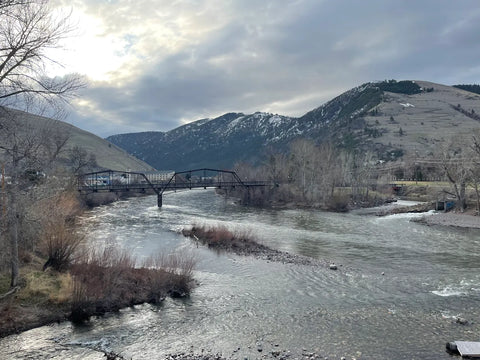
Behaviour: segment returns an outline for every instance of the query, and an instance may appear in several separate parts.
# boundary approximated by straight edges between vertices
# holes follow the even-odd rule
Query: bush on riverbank
[[[177,254],[166,256],[157,256],[147,260],[140,269],[135,267],[136,260],[125,252],[108,249],[100,252],[84,252],[68,271],[61,272],[51,269],[41,271],[46,259],[32,254],[29,263],[21,267],[19,287],[10,292],[10,278],[8,272],[0,273],[0,294],[10,293],[6,296],[0,295],[0,337],[69,318],[73,321],[83,321],[94,315],[99,315],[125,307],[146,302],[159,304],[166,296],[177,297],[187,296],[190,292],[193,284],[193,270],[195,263],[193,257],[186,254]]]
[[[48,258],[43,266],[43,270],[50,267],[58,271],[66,271],[70,266],[74,258],[74,254],[79,247],[84,237],[78,233],[73,226],[68,224],[65,222],[51,222],[44,227],[44,231],[42,235],[42,243],[44,250]]]
[[[112,311],[117,311],[121,308],[147,302],[156,304],[160,302],[168,295],[174,297],[183,297],[188,295],[191,289],[194,260],[186,255],[172,255],[165,257],[152,258],[147,261],[148,267],[135,268],[136,259],[125,251],[119,251],[111,248],[107,248],[101,251],[91,251],[84,254],[81,260],[72,266],[71,272],[73,277],[73,289],[72,308],[70,319],[75,322],[87,320],[91,315],[100,315]]]

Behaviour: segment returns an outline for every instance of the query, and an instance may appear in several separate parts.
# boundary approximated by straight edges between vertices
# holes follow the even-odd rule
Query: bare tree
[[[369,190],[370,186],[376,182],[375,175],[375,163],[373,154],[371,152],[367,152],[362,154],[355,154],[355,160],[353,170],[353,175],[352,190],[353,196],[358,198],[363,201],[369,201]]]
[[[315,182],[315,156],[316,148],[313,142],[303,139],[297,139],[290,146],[291,157],[292,165],[294,169],[295,179],[304,200],[307,198],[307,194],[313,190],[312,186]]]
[[[96,160],[95,154],[90,154],[84,149],[78,146],[75,146],[69,150],[69,158],[70,164],[69,164],[73,174],[76,176],[80,175],[83,172],[92,170],[98,166]]]
[[[342,159],[338,151],[332,144],[326,143],[317,146],[312,141],[301,139],[292,143],[289,169],[292,169],[291,175],[304,200],[310,203],[326,204],[334,194],[335,187],[342,181]]]
[[[31,2],[31,0],[3,0],[1,1],[0,2],[0,16],[4,15],[9,13],[11,8],[15,5],[22,5],[27,4]]]
[[[268,176],[268,180],[270,180],[276,184],[283,183],[288,181],[288,157],[284,154],[271,151],[267,155],[267,160],[264,165],[266,169],[266,172]]]
[[[36,113],[46,111],[58,113],[58,110],[83,84],[79,76],[71,75],[53,79],[47,76],[45,70],[47,66],[56,62],[47,55],[48,50],[59,46],[61,40],[70,35],[72,30],[69,24],[69,16],[55,16],[46,0],[0,0],[0,111],[0,150],[12,182],[8,188],[8,211],[6,215],[9,229],[11,260],[11,287],[18,285],[19,265],[18,251],[19,237],[19,220],[21,216],[21,210],[19,206],[19,196],[28,191],[30,185],[25,176],[26,171],[41,171],[40,160],[51,159],[56,157],[65,144],[66,140],[59,138],[54,142],[46,141],[45,132],[31,131],[25,128],[21,113],[6,107],[28,110],[36,109]]]
[[[470,172],[471,164],[471,154],[469,148],[458,145],[460,140],[456,141],[454,138],[452,142],[443,148],[440,155],[440,167],[452,187],[453,193],[446,191],[445,192],[454,196],[457,200],[457,207],[463,212],[466,208],[466,188],[467,184],[471,179],[471,170]]]
[[[324,143],[319,146],[318,151],[317,159],[319,159],[319,166],[317,170],[320,180],[320,185],[322,200],[325,204],[327,202],[328,198],[333,197],[335,188],[340,182],[342,177],[341,170],[341,158],[338,153],[338,151],[331,143]]]
[[[369,188],[376,184],[377,175],[373,153],[360,154],[352,152],[342,152],[331,143],[323,143],[317,146],[312,140],[302,139],[297,139],[290,146],[290,151],[288,155],[280,153],[270,153],[267,160],[262,167],[255,167],[244,164],[238,164],[235,169],[242,178],[248,177],[260,178],[265,175],[277,185],[270,191],[256,192],[252,191],[248,193],[249,203],[253,204],[278,202],[282,203],[295,201],[307,205],[319,206],[343,211],[347,206],[351,197],[358,201],[369,200]],[[338,187],[347,187],[351,187],[351,195],[341,190],[336,192]]]
[[[21,233],[19,226],[24,217],[27,196],[38,180],[44,176],[43,172],[55,159],[65,145],[68,134],[62,139],[60,135],[44,127],[34,126],[25,121],[25,112],[0,107],[0,152],[5,163],[6,171],[9,175],[10,183],[5,187],[8,200],[6,206],[6,223],[9,230],[11,261],[11,286],[15,287],[18,281],[19,263],[18,255],[19,245],[19,237]]]
[[[0,13],[0,99],[7,106],[18,106],[40,98],[55,107],[60,99],[66,100],[77,90],[84,85],[78,75],[71,75],[60,78],[51,78],[46,76],[45,69],[47,65],[56,63],[47,56],[47,50],[58,47],[61,41],[72,33],[72,29],[69,25],[69,17],[56,18],[48,5],[48,1],[41,0],[15,1],[2,2]]]
[[[478,131],[472,136],[472,150],[473,154],[472,159],[472,165],[470,169],[472,179],[472,183],[475,191],[476,197],[476,213],[480,215],[480,142],[479,138],[480,134]]]

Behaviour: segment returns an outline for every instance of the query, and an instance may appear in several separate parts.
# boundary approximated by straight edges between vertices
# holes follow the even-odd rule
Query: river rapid
[[[480,327],[480,230],[426,226],[409,220],[416,215],[404,214],[379,217],[359,211],[344,214],[307,210],[272,210],[243,207],[208,190],[173,193],[165,196],[163,209],[156,208],[156,197],[136,198],[93,209],[82,219],[92,246],[114,246],[129,249],[140,259],[159,253],[185,252],[194,254],[197,260],[195,275],[198,284],[188,299],[166,299],[160,306],[142,305],[94,319],[80,327],[67,322],[43,327],[0,339],[0,359],[104,359],[103,354],[95,350],[113,351],[128,359],[161,359],[167,354],[191,351],[217,353],[232,359],[260,358],[274,350],[289,350],[294,358],[300,358],[303,351],[314,352],[330,359],[452,359],[445,351],[445,342],[457,340],[479,341]],[[279,263],[231,254],[218,254],[194,243],[178,233],[181,228],[194,224],[221,224],[253,234],[264,244],[276,249],[333,262],[339,266],[337,272],[327,268]],[[457,324],[456,317],[467,319],[468,324]]]

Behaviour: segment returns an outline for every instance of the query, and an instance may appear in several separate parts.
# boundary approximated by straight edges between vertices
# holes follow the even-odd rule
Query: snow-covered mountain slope
[[[203,167],[231,168],[235,162],[243,161],[254,162],[263,161],[269,151],[284,151],[292,141],[298,138],[309,138],[318,143],[328,141],[340,147],[351,150],[372,151],[379,159],[392,160],[415,151],[416,156],[426,156],[432,153],[439,144],[445,142],[452,136],[468,136],[480,126],[480,95],[453,87],[421,81],[390,81],[367,83],[352,89],[298,118],[259,112],[247,115],[242,113],[228,113],[214,119],[203,119],[179,127],[167,132],[149,132],[115,135],[106,139],[158,169],[180,170]]]

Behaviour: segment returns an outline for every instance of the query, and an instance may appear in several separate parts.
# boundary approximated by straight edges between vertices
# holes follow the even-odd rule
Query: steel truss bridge
[[[205,188],[222,188],[226,189],[231,188],[241,187],[248,190],[253,187],[260,187],[273,186],[274,184],[268,181],[261,181],[241,180],[239,176],[234,171],[205,168],[192,170],[165,173],[161,176],[157,173],[147,173],[123,171],[109,170],[94,172],[83,174],[78,177],[78,190],[81,194],[85,194],[101,192],[142,192],[153,191],[157,196],[157,203],[158,207],[162,207],[163,199],[163,193],[167,191],[175,191],[184,189]]]

